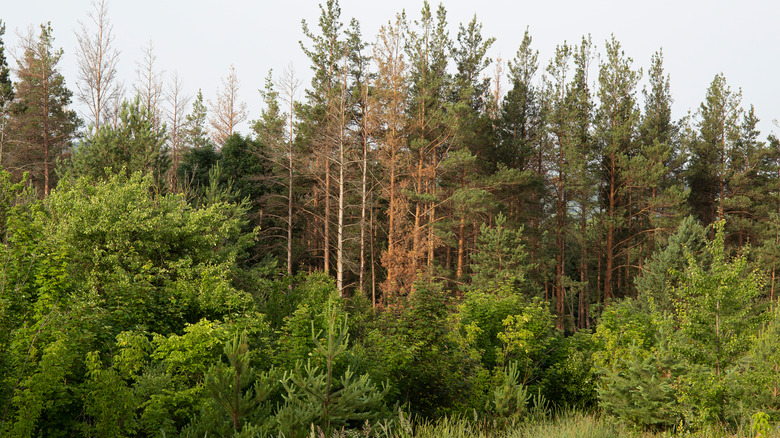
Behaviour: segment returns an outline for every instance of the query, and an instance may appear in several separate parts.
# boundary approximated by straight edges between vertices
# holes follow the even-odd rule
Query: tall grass
[[[578,411],[564,411],[545,418],[538,418],[515,424],[505,424],[495,421],[461,417],[446,417],[433,421],[413,422],[402,413],[391,423],[387,423],[361,430],[338,431],[327,437],[323,432],[312,431],[309,438],[338,438],[361,437],[396,438],[684,438],[780,438],[780,427],[759,430],[747,425],[731,431],[715,426],[711,426],[695,431],[651,433],[637,430],[621,422],[595,414]]]

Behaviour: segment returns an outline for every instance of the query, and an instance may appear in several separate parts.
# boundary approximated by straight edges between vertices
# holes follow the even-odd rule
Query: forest
[[[0,28],[0,437],[310,437],[780,436],[780,311],[777,306],[780,259],[780,139],[761,136],[755,111],[719,72],[702,89],[703,99],[696,111],[674,121],[670,80],[661,52],[635,63],[615,36],[599,43],[587,36],[541,57],[528,30],[513,58],[504,63],[486,56],[493,42],[476,17],[450,35],[446,8],[422,2],[420,12],[398,14],[367,40],[357,20],[344,21],[337,0],[321,3],[318,23],[302,22],[301,48],[310,62],[312,83],[305,85],[292,71],[268,72],[260,117],[238,133],[249,112],[238,96],[239,80],[233,68],[219,85],[216,101],[188,97],[179,80],[164,81],[150,46],[132,89],[120,85],[107,4],[96,2],[77,35],[78,77],[65,79],[58,66],[64,55],[49,23],[29,30],[12,66],[2,39],[7,22]]]

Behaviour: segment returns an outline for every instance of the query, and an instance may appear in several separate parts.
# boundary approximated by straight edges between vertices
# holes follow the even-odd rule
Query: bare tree
[[[282,99],[288,111],[287,116],[286,131],[287,139],[285,147],[285,153],[287,157],[286,169],[288,174],[287,188],[288,190],[287,246],[287,268],[288,274],[292,275],[292,239],[293,217],[293,195],[294,173],[294,148],[293,150],[295,132],[294,129],[295,97],[298,89],[301,85],[301,81],[296,78],[291,64],[284,72],[283,77],[279,85],[282,91]]]
[[[279,187],[278,191],[274,190],[264,196],[264,216],[280,221],[285,226],[263,226],[265,237],[271,237],[286,241],[287,263],[287,273],[292,274],[293,262],[294,188],[298,164],[294,149],[295,139],[295,109],[297,92],[302,82],[296,78],[291,64],[279,80],[274,81],[272,71],[268,73],[264,90],[261,90],[265,105],[258,120],[254,121],[252,128],[261,147],[254,149],[262,160],[272,164],[273,172],[257,176],[257,179]],[[284,213],[280,201],[284,201]]]
[[[112,26],[108,19],[108,8],[105,0],[92,3],[93,10],[87,14],[93,28],[89,29],[85,23],[80,22],[80,32],[76,34],[78,45],[78,77],[76,98],[87,106],[87,112],[84,116],[97,132],[102,123],[111,117],[112,107],[118,107],[122,89],[121,85],[116,81],[119,51],[111,47],[114,39]]]
[[[167,92],[168,107],[169,137],[168,139],[171,153],[172,165],[170,176],[170,184],[171,190],[178,191],[178,182],[177,178],[179,161],[181,157],[181,150],[184,143],[183,138],[184,122],[188,105],[191,97],[184,94],[181,78],[175,72],[171,77]]]
[[[212,104],[212,118],[209,120],[212,127],[212,138],[215,144],[221,147],[232,133],[236,126],[247,119],[247,107],[245,102],[240,102],[238,95],[240,84],[235,71],[235,67],[231,64],[230,71],[227,77],[222,80],[222,89],[217,91],[217,99],[216,104]]]
[[[144,58],[142,62],[137,63],[137,81],[133,87],[135,92],[140,98],[142,103],[151,116],[154,121],[156,129],[159,129],[161,122],[161,103],[164,98],[163,70],[157,70],[156,64],[157,58],[154,52],[154,47],[151,38],[148,45],[143,49],[144,53]]]

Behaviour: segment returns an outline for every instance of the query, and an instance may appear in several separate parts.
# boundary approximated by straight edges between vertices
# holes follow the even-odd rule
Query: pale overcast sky
[[[742,88],[744,108],[755,105],[763,138],[772,130],[780,131],[771,121],[780,117],[780,25],[780,4],[766,0],[723,1],[719,0],[661,0],[637,2],[623,0],[516,2],[490,0],[476,1],[445,1],[452,39],[456,36],[458,23],[470,21],[474,14],[483,25],[483,35],[497,38],[490,57],[513,58],[527,26],[533,38],[533,45],[540,53],[540,70],[544,69],[558,44],[567,41],[576,45],[584,34],[591,34],[599,52],[603,52],[604,41],[613,33],[637,66],[646,71],[652,54],[663,47],[666,71],[671,75],[675,119],[697,109],[714,75],[722,71],[732,89]],[[242,95],[250,111],[249,119],[257,119],[261,108],[259,90],[270,67],[279,74],[290,62],[308,86],[310,76],[309,65],[298,44],[303,37],[300,20],[306,19],[315,29],[319,15],[318,2],[301,0],[258,1],[242,0],[205,1],[201,0],[114,0],[109,2],[109,17],[114,28],[115,47],[120,50],[120,77],[129,90],[136,76],[136,64],[143,59],[143,48],[152,39],[159,68],[169,73],[178,72],[187,93],[193,96],[200,87],[207,99],[214,99],[217,87],[233,63],[241,82]],[[29,26],[51,21],[57,46],[65,49],[61,67],[70,89],[76,90],[76,30],[92,8],[90,0],[30,0],[7,2],[0,10],[0,17],[6,25],[5,43],[11,52],[17,44],[17,30],[23,31]],[[376,2],[361,0],[341,0],[342,21],[346,23],[353,17],[359,19],[365,41],[373,42],[378,28],[404,9],[411,20],[419,17],[422,0],[403,0]],[[593,80],[597,79],[597,63],[590,72]]]

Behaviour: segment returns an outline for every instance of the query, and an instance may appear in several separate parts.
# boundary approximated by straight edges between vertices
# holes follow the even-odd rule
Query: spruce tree
[[[512,289],[518,289],[525,284],[527,273],[532,269],[533,264],[529,259],[522,237],[522,228],[517,230],[506,227],[506,217],[499,213],[496,219],[495,226],[489,227],[483,223],[477,241],[477,246],[472,257],[471,269],[473,273],[471,284],[471,288],[485,291],[496,290],[507,285]]]

